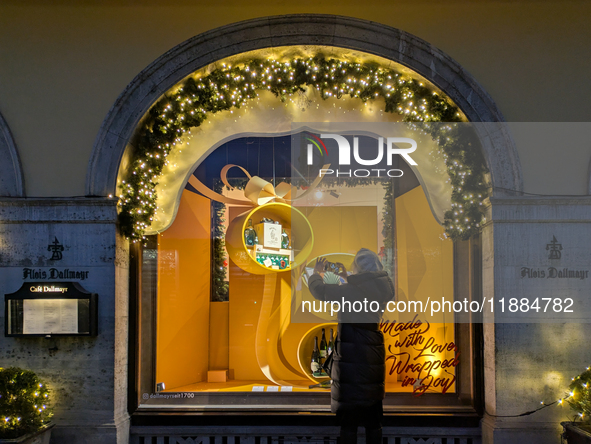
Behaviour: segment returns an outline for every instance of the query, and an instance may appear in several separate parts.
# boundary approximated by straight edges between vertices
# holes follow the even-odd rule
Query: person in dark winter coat
[[[322,301],[334,301],[341,304],[341,309],[338,314],[338,332],[334,351],[331,375],[331,411],[336,414],[341,426],[340,444],[353,444],[357,442],[357,428],[361,425],[365,427],[367,444],[381,444],[382,436],[381,422],[382,416],[382,401],[385,395],[385,351],[383,334],[379,329],[379,323],[386,303],[394,298],[394,288],[377,255],[368,249],[361,249],[355,257],[352,268],[353,275],[348,276],[343,264],[337,264],[341,269],[341,276],[346,277],[348,283],[341,285],[324,283],[322,274],[327,260],[321,258],[317,260],[313,275],[308,282],[309,289],[315,298]],[[346,301],[351,302],[351,308],[347,307]]]

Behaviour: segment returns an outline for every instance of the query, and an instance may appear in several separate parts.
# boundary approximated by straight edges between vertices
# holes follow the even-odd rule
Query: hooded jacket
[[[315,275],[311,276],[308,282],[309,289],[315,298],[322,301],[351,302],[351,314],[342,308],[338,315],[338,333],[335,345],[332,370],[331,407],[332,412],[368,407],[384,399],[385,393],[385,351],[383,334],[379,329],[379,323],[386,303],[394,298],[394,288],[392,282],[385,271],[373,271],[348,276],[348,284],[338,285],[324,284],[322,277]],[[368,301],[360,312],[355,312],[354,302],[359,302],[355,307],[360,308],[359,303],[364,304],[364,300]]]

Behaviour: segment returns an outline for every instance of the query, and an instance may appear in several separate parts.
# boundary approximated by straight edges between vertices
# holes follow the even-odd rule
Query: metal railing
[[[132,426],[130,444],[337,444],[338,427],[296,427],[292,426],[283,428],[273,427],[218,427]],[[470,428],[434,428],[388,427],[383,429],[383,444],[481,444],[481,436],[480,429]],[[365,438],[362,427],[360,430],[358,444],[365,444]]]

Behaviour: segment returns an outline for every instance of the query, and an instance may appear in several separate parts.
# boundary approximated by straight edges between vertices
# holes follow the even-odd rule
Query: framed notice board
[[[5,295],[5,335],[10,337],[31,336],[96,336],[98,320],[98,295],[94,293],[89,293],[76,282],[25,282],[19,290],[14,293]]]

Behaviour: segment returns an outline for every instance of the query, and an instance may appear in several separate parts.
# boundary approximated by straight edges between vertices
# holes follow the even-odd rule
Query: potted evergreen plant
[[[586,371],[575,377],[572,381],[569,387],[569,391],[564,399],[558,402],[562,404],[565,400],[574,412],[576,412],[576,416],[572,422],[562,422],[563,430],[563,438],[567,440],[568,444],[580,444],[591,443],[591,367],[588,367]]]
[[[46,384],[38,378],[34,372],[18,368],[0,368],[0,444],[16,443],[23,444],[48,444],[53,425],[50,421],[52,414],[50,406],[50,393]]]

